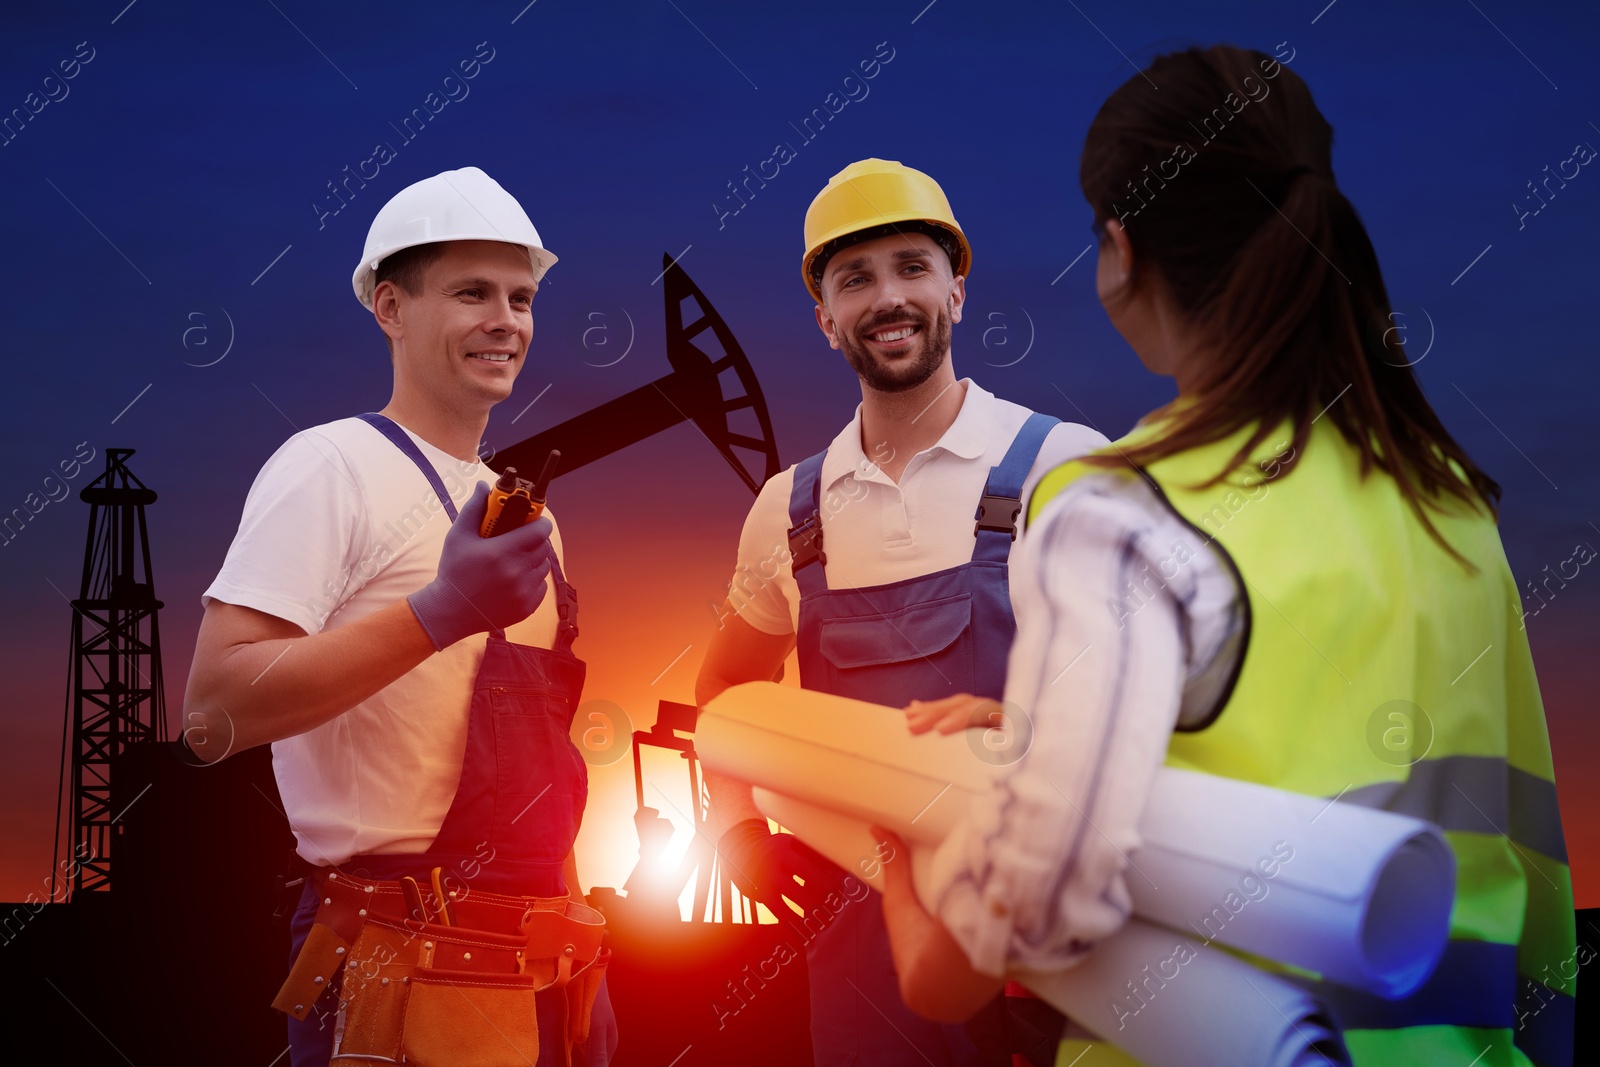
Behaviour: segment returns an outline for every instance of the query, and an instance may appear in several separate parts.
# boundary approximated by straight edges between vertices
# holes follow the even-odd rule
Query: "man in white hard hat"
[[[728,604],[696,684],[701,704],[729,686],[773,677],[798,646],[801,686],[893,706],[1002,694],[1007,655],[1014,632],[1007,562],[1023,500],[1043,472],[1106,443],[1102,434],[1006,402],[952,371],[951,330],[961,318],[972,251],[939,185],[926,174],[890,161],[868,159],[844,168],[815,198],[806,216],[802,272],[821,332],[858,375],[862,400],[855,417],[826,449],[766,482],[744,525]],[[899,996],[878,896],[787,834],[773,834],[752,801],[749,785],[706,773],[721,836],[719,849],[741,889],[786,917],[785,897],[801,907],[809,970],[813,1048],[819,1066],[1011,1064],[1009,1050],[963,1027],[934,1024],[911,1013]],[[865,872],[887,856],[866,856]]]
[[[392,356],[393,394],[383,411],[313,427],[289,438],[257,475],[220,574],[204,594],[205,610],[185,698],[185,742],[203,761],[269,742],[282,800],[295,836],[304,889],[291,926],[295,963],[275,1005],[290,1015],[291,1064],[424,1059],[423,1047],[448,1048],[463,1062],[510,1055],[518,1062],[561,1063],[574,1042],[581,1062],[608,1063],[613,1043],[598,914],[583,907],[571,850],[587,795],[585,766],[567,736],[584,672],[572,651],[576,606],[562,571],[560,537],[551,513],[491,538],[480,536],[493,475],[477,450],[492,406],[509,397],[532,338],[531,305],[545,271],[556,262],[518,202],[481,169],[436,174],[401,191],[377,213],[353,279],[355,294],[384,332]],[[593,1003],[598,1037],[584,1044]]]

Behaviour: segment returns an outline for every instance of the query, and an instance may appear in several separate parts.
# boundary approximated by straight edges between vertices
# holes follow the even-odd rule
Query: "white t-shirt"
[[[994,396],[968,379],[961,380],[966,396],[955,420],[935,445],[912,456],[896,484],[878,465],[889,460],[886,443],[862,448],[860,409],[830,445],[821,468],[820,494],[827,583],[830,588],[870,587],[931,573],[970,561],[974,547],[974,515],[991,467],[999,464],[1031,410]],[[737,614],[754,628],[774,636],[797,632],[800,594],[791,570],[788,538],[793,466],[766,481],[743,526],[729,598]],[[1051,429],[1025,481],[1021,500],[1024,508],[1035,484],[1048,470],[1108,443],[1102,434],[1086,426],[1062,422]],[[1011,567],[1012,598],[1016,601],[1017,571]]]
[[[218,576],[201,598],[252,608],[288,620],[311,634],[342,627],[388,606],[433,581],[450,519],[422,471],[378,430],[360,419],[349,418],[302,431],[288,440],[263,466],[248,495],[240,525]],[[359,853],[421,853],[433,842],[454,796],[464,758],[471,684],[482,659],[487,635],[477,634],[438,652],[373,696],[317,728],[273,744],[273,764],[282,799],[302,857],[317,865],[338,864]],[[479,479],[492,483],[496,475],[482,462],[459,460],[407,431],[441,478],[457,509],[466,503]],[[536,613],[506,631],[513,642],[549,648],[557,628],[554,590],[549,587]],[[554,532],[551,545],[561,558],[560,532]]]

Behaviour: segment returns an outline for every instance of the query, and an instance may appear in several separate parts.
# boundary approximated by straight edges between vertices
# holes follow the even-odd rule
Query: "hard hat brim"
[[[971,247],[938,183],[926,174],[897,161],[874,158],[854,162],[833,176],[826,187],[816,195],[807,211],[804,228],[806,251],[802,258],[802,277],[809,293],[819,304],[823,302],[820,286],[813,276],[814,262],[825,251],[833,254],[846,245],[842,240],[852,234],[905,224],[933,226],[951,235],[961,250],[952,265],[956,275],[966,276],[971,266]]]
[[[381,250],[381,254],[363,260],[352,276],[353,290],[359,302],[369,310],[373,310],[373,296],[376,284],[376,272],[383,259],[409,248],[436,243],[452,243],[457,241],[480,240],[512,245],[528,252],[536,283],[541,282],[545,274],[558,260],[557,256],[545,248],[505,240],[504,235],[495,233],[453,235],[446,241],[422,240],[405,243]]]
[[[970,245],[964,233],[948,221],[919,214],[908,214],[898,217],[881,217],[874,225],[865,227],[854,224],[844,224],[819,236],[802,261],[802,276],[807,289],[818,304],[823,303],[820,287],[813,270],[816,260],[836,242],[853,234],[863,234],[863,240],[873,239],[864,235],[876,229],[901,224],[908,224],[905,232],[919,232],[918,224],[934,227],[950,235],[958,249],[958,255],[952,265],[952,275],[966,277],[970,271],[972,256]],[[849,245],[845,244],[828,252],[830,259]]]
[[[493,241],[527,249],[536,284],[557,258],[543,247],[542,238],[518,201],[480,168],[470,166],[424,178],[395,194],[377,213],[368,232],[360,261],[352,276],[353,292],[364,307],[371,311],[377,269],[384,259],[406,249],[428,244],[467,240]]]

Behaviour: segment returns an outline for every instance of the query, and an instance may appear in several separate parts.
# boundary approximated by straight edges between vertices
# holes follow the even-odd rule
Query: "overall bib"
[[[792,569],[801,593],[797,642],[802,687],[895,707],[966,692],[998,699],[1003,695],[1007,657],[1015,632],[1008,583],[1008,555],[1016,533],[1022,485],[1056,419],[1034,412],[1018,432],[1000,464],[991,468],[978,509],[972,560],[934,573],[873,587],[828,589],[820,510],[822,453],[797,465],[790,504]],[[817,1067],[848,1067],[853,1064],[958,1067],[994,1062],[1010,1065],[1009,1053],[980,1052],[967,1026],[935,1024],[914,1014],[900,1000],[879,894],[850,902],[807,944],[813,1050]],[[1001,1011],[999,997],[980,1017]]]
[[[456,793],[435,840],[424,853],[357,855],[333,874],[380,882],[379,902],[392,895],[390,887],[409,875],[425,888],[435,867],[444,869],[443,883],[463,908],[471,900],[538,898],[543,908],[557,908],[568,891],[561,869],[576,837],[587,797],[587,767],[568,734],[587,668],[570,650],[577,633],[575,593],[552,554],[552,574],[559,620],[551,650],[509,642],[499,630],[491,631],[472,687],[465,754]],[[293,1065],[327,1064],[333,1052],[341,975],[335,973],[340,960],[317,982],[319,995],[307,1011],[302,997],[280,994],[280,1007],[288,1013]],[[361,415],[405,453],[428,479],[452,522],[458,513],[440,477],[405,431],[382,415]],[[320,867],[307,880],[291,926],[291,962],[299,956],[323,899],[328,870]],[[538,989],[537,1008],[540,1035],[563,1035],[567,1028],[566,989]],[[541,1040],[538,1067],[568,1062],[565,1041]]]

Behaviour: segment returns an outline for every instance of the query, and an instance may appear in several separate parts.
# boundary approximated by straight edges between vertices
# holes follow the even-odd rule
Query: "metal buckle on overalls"
[[[813,562],[820,562],[826,567],[826,557],[823,551],[823,532],[821,526],[819,513],[815,512],[799,525],[791,529],[788,534],[788,544],[791,555],[791,573],[796,573],[805,566]]]
[[[557,610],[560,621],[566,624],[575,639],[580,633],[576,621],[578,610],[577,594],[575,589],[568,584],[565,598],[558,598]]]
[[[1015,497],[990,495],[986,494],[981,498],[977,511],[974,537],[982,530],[1008,534],[1011,540],[1015,542],[1017,535],[1017,520],[1020,515],[1021,507],[1020,499]]]

